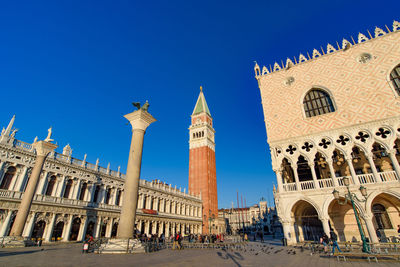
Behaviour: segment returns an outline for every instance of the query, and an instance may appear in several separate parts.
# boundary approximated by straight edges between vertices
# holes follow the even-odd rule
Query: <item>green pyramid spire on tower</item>
[[[205,99],[205,97],[203,93],[202,86],[200,86],[200,93],[198,98],[193,112],[192,115],[195,115],[206,112],[209,116],[211,116],[207,103]]]

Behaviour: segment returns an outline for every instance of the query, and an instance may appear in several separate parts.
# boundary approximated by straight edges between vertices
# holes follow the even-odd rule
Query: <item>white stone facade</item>
[[[46,241],[58,240],[65,241],[82,240],[87,232],[91,234],[96,238],[115,236],[119,220],[121,204],[124,196],[124,175],[118,171],[110,170],[110,165],[106,168],[99,166],[99,160],[95,165],[82,160],[71,157],[72,150],[68,144],[63,150],[63,154],[55,153],[50,154],[46,159],[36,191],[29,216],[24,228],[23,237],[41,237]],[[171,235],[178,231],[182,233],[202,233],[202,202],[200,197],[188,194],[157,180],[150,181],[140,180],[139,197],[136,221],[136,229],[146,234]],[[8,235],[32,169],[35,162],[35,154],[31,144],[15,139],[16,131],[12,131],[13,118],[8,127],[4,129],[0,137],[0,237]]]
[[[326,51],[313,50],[312,57],[307,58],[302,55],[294,63],[289,60],[284,67],[276,63],[273,69],[254,67],[261,94],[269,145],[271,150],[272,165],[277,177],[277,188],[275,192],[276,206],[288,243],[292,244],[305,240],[316,240],[324,232],[328,234],[332,228],[338,235],[340,241],[361,241],[353,210],[350,205],[339,205],[332,194],[333,189],[338,190],[342,197],[347,192],[343,182],[344,176],[351,179],[350,189],[359,199],[354,202],[360,215],[363,229],[371,242],[388,241],[398,236],[397,227],[400,223],[398,212],[400,207],[400,98],[399,81],[394,73],[400,71],[400,22],[394,21],[392,30],[376,28],[374,36],[359,34],[357,43],[343,40],[342,45],[335,47],[328,45]],[[318,104],[317,109],[325,105],[322,109],[309,112],[316,108],[308,105],[307,98],[313,90],[329,97],[324,98],[328,104]],[[367,189],[366,202],[359,190],[361,185]],[[311,97],[320,97],[313,93]]]

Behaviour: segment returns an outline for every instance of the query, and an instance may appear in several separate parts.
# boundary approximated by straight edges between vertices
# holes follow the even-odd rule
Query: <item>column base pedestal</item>
[[[3,237],[3,239],[0,239],[2,241],[1,245],[4,247],[22,247],[35,246],[37,245],[36,242],[35,242],[28,238],[23,237],[9,236],[5,236],[7,237]]]
[[[109,239],[108,241],[100,246],[97,252],[97,253],[106,254],[128,254],[141,253],[145,253],[145,249],[144,247],[138,239]]]

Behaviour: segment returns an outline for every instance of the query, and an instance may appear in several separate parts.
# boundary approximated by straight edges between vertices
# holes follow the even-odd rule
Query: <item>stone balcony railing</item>
[[[45,195],[36,194],[34,197],[33,202],[46,204],[50,204],[70,206],[82,208],[94,208],[110,210],[119,212],[121,210],[121,206],[116,205],[112,205],[104,203],[97,203],[74,199],[63,198]],[[14,200],[21,201],[23,194],[23,192],[17,191],[13,191],[0,189],[0,199]],[[157,211],[157,215],[168,217],[172,217],[178,219],[188,219],[202,220],[201,213],[199,216],[179,214],[164,212]],[[137,209],[138,214],[145,214],[141,209]]]
[[[286,183],[282,185],[283,192],[290,192],[305,191],[319,189],[330,188],[334,188],[335,186],[334,180],[330,178],[324,179],[318,179],[317,182],[320,188],[318,188],[313,180],[299,182],[300,188],[299,191],[296,183]],[[372,173],[367,174],[363,174],[357,175],[357,180],[360,185],[365,184],[387,183],[392,182],[399,182],[399,178],[395,171],[389,171],[385,172],[379,172],[378,174],[379,178],[377,180]],[[335,177],[336,180],[339,187],[344,186],[343,179],[345,177]],[[347,176],[352,184],[356,184],[353,181],[351,176]]]
[[[85,201],[81,200],[65,198],[56,197],[52,196],[36,194],[33,199],[33,202],[39,202],[49,204],[57,204],[71,206],[96,208],[112,210],[120,210],[120,206],[116,205],[112,205],[104,203],[98,203]],[[16,191],[4,190],[0,190],[0,198],[12,199],[17,200],[21,200],[24,192]]]

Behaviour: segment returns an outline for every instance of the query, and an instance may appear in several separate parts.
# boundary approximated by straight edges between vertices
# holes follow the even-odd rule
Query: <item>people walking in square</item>
[[[332,230],[331,229],[330,233],[332,245],[332,251],[331,255],[334,255],[335,251],[335,248],[337,248],[339,252],[342,252],[340,248],[337,243],[337,237],[336,233]]]

